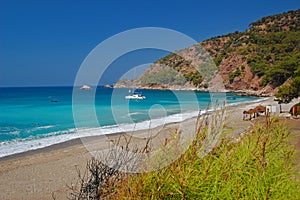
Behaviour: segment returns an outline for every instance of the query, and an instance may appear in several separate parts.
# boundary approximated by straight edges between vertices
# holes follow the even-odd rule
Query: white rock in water
[[[87,85],[84,85],[79,89],[84,90],[90,90],[91,88],[91,87]]]

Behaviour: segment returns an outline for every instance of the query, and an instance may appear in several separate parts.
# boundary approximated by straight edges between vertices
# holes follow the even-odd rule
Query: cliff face
[[[243,32],[236,32],[225,35],[212,38],[196,44],[188,48],[169,55],[156,61],[140,78],[132,82],[135,86],[143,88],[180,89],[197,89],[204,90],[211,89],[215,83],[221,80],[226,90],[237,91],[246,91],[258,94],[272,94],[277,87],[283,84],[290,78],[296,75],[300,72],[300,10],[280,14],[266,17],[250,24],[250,28]],[[116,83],[116,87],[121,87],[120,83]],[[123,82],[123,86],[128,86],[128,83]]]

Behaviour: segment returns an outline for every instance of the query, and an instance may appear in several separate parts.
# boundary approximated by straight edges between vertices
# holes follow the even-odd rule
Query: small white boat
[[[142,100],[146,99],[146,97],[138,94],[132,94],[134,95],[129,95],[125,96],[125,99],[130,100]]]
[[[130,100],[142,100],[146,99],[146,97],[142,95],[143,94],[139,91],[134,91],[134,93],[130,95],[125,96],[125,99]],[[130,90],[129,91],[130,93]]]

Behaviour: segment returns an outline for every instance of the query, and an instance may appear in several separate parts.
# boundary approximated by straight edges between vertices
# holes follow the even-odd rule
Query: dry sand
[[[84,171],[87,162],[92,156],[82,143],[80,139],[77,139],[56,145],[11,156],[0,158],[0,199],[53,199],[52,195],[57,199],[67,199],[68,189],[67,185],[77,182],[77,176],[76,167]],[[242,114],[243,111],[254,107],[258,105],[279,105],[270,98],[258,103],[250,103],[227,108],[226,128],[230,131],[230,137],[238,138],[241,133],[246,131],[252,123],[252,121],[242,121]],[[179,123],[172,123],[149,130],[139,131],[132,133],[139,136],[135,143],[144,143],[143,137],[153,133],[151,132],[159,133],[159,141],[163,141],[178,129],[185,133],[191,133],[195,127],[196,118],[192,118]],[[103,139],[95,137],[89,137],[87,141],[104,141]],[[116,140],[120,135],[117,134],[109,136],[109,140]],[[105,146],[105,142],[102,144]]]

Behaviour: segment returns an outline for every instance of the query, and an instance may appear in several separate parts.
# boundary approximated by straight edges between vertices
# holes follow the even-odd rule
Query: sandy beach
[[[76,168],[84,170],[87,162],[92,156],[82,143],[80,139],[76,139],[70,141],[44,148],[6,157],[0,159],[0,199],[54,199],[67,199],[68,189],[67,185],[77,182],[77,173]],[[240,134],[244,133],[251,125],[254,121],[243,121],[242,116],[242,112],[258,105],[272,105],[277,106],[277,111],[279,111],[278,104],[271,97],[260,102],[243,104],[232,106],[227,108],[227,114],[225,126],[232,131],[229,137],[238,138]],[[179,128],[183,133],[188,133],[194,130],[195,126],[196,118],[192,118],[179,123],[171,123],[148,130],[137,131],[131,134],[140,136],[139,138],[146,136],[151,132],[159,132],[160,142],[173,133]],[[109,140],[114,140],[120,136],[120,133],[108,136]],[[100,141],[104,138],[98,137],[84,139],[90,141]],[[138,143],[144,139],[141,139],[133,142]],[[282,109],[288,109],[288,105]]]

